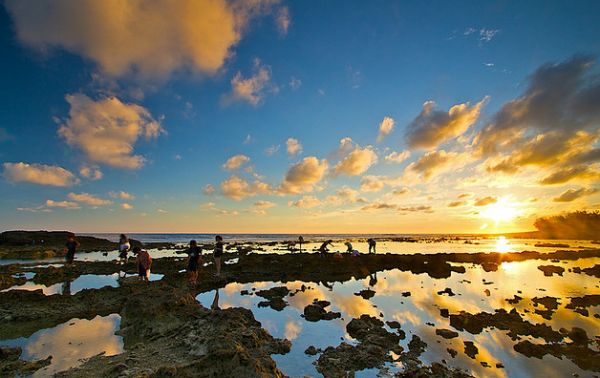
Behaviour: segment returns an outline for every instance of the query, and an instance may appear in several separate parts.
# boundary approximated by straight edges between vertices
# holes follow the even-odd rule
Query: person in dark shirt
[[[66,252],[65,256],[66,262],[69,265],[73,263],[76,251],[80,244],[75,238],[75,234],[69,234],[65,247],[64,251]]]
[[[298,240],[299,242],[299,252],[302,253],[302,244],[304,243],[304,239],[303,236],[299,236]]]
[[[221,257],[223,253],[223,238],[219,235],[218,234],[215,238],[216,241],[213,256],[215,261],[216,273],[216,277],[220,276],[221,266]]]
[[[325,254],[329,251],[327,247],[328,245],[333,246],[332,241],[333,240],[326,240],[326,241],[322,243],[323,244],[319,247],[319,251],[321,255],[322,256],[327,255]]]
[[[376,254],[376,241],[372,238],[370,238],[367,240],[369,248],[369,252],[370,254],[372,250],[374,254],[375,252]]]
[[[202,249],[197,246],[197,242],[195,240],[191,240],[189,244],[188,255],[187,271],[188,273],[188,281],[190,285],[196,285],[198,277],[198,270],[201,260],[202,253]]]

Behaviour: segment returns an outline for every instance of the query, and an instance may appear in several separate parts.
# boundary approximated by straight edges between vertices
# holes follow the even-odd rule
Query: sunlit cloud
[[[384,161],[387,163],[399,164],[403,162],[409,158],[410,156],[410,150],[406,150],[401,152],[396,152],[394,151],[388,154],[384,157]]]
[[[427,153],[408,165],[405,172],[413,172],[421,176],[426,180],[450,168],[456,170],[462,166],[463,162],[467,156],[454,152],[447,152],[444,150],[440,150],[436,151],[432,151]]]
[[[287,35],[289,27],[291,23],[291,21],[288,7],[281,7],[277,13],[276,18],[276,23],[279,31],[281,35]]]
[[[321,205],[323,203],[317,197],[310,195],[306,195],[295,201],[290,201],[288,202],[288,206],[292,207],[303,208],[307,209],[316,207]]]
[[[98,197],[88,193],[69,193],[67,197],[73,201],[84,203],[90,206],[95,207],[104,206],[112,204],[113,202],[109,200]]]
[[[126,210],[132,210],[134,208],[133,205],[132,205],[128,203],[123,203],[119,206],[123,209]]]
[[[69,145],[79,148],[91,162],[127,169],[138,169],[144,164],[145,158],[139,155],[133,155],[134,145],[141,136],[147,140],[156,138],[164,131],[159,121],[153,119],[150,113],[146,108],[133,104],[127,104],[114,97],[103,98],[96,101],[82,94],[66,95],[66,100],[70,105],[69,116],[59,128],[58,133]]]
[[[239,70],[232,79],[231,84],[232,89],[230,94],[223,97],[223,104],[226,105],[236,102],[246,102],[254,106],[258,106],[263,102],[264,98],[268,92],[277,92],[278,90],[277,86],[271,82],[271,67],[263,64],[259,59],[255,59],[253,69],[252,75],[246,78],[244,78]]]
[[[360,190],[363,192],[377,192],[383,189],[385,186],[384,178],[380,176],[368,175],[361,178]]]
[[[320,160],[314,156],[304,157],[302,161],[291,166],[287,172],[283,181],[280,187],[280,192],[283,194],[299,194],[305,192],[310,192],[314,190],[316,186],[324,177],[328,167],[328,162],[324,159]]]
[[[241,177],[233,175],[220,184],[221,192],[224,196],[238,201],[248,197],[252,197],[261,194],[269,194],[273,191],[270,185],[259,180],[256,180],[251,183]]]
[[[8,0],[6,6],[13,19],[19,41],[34,48],[42,50],[51,47],[57,47],[82,56],[96,62],[104,74],[117,77],[133,73],[145,77],[165,77],[176,71],[185,70],[214,75],[232,54],[232,49],[241,39],[248,24],[253,18],[270,13],[276,1],[184,0],[180,1],[158,0],[149,2],[140,0],[125,1],[115,0],[89,1],[49,0],[34,1]],[[289,27],[289,22],[278,27]]]
[[[213,195],[216,191],[215,187],[211,184],[206,184],[203,188],[202,190],[203,194],[208,195]]]
[[[289,156],[293,156],[298,154],[302,152],[303,148],[302,144],[296,139],[294,138],[288,138],[286,142],[286,149]]]
[[[435,148],[442,143],[457,137],[466,132],[478,119],[481,109],[488,100],[487,96],[483,100],[472,106],[468,103],[464,103],[452,106],[448,112],[435,110],[435,102],[429,100],[423,104],[423,108],[421,112],[411,123],[408,127],[407,134],[407,142],[410,148],[417,148],[430,149]]]
[[[79,172],[81,176],[93,181],[101,180],[103,176],[103,172],[97,167],[93,166],[83,165],[82,167],[81,165]]]
[[[132,194],[124,191],[111,191],[108,193],[111,198],[116,198],[124,200],[134,200],[135,198],[136,197]]]
[[[69,201],[58,201],[50,200],[50,199],[46,201],[45,205],[48,207],[54,207],[66,209],[80,209],[80,207],[78,203]]]
[[[574,167],[561,169],[543,178],[540,182],[541,184],[546,185],[562,184],[568,182],[576,180],[585,181],[592,181],[592,182],[600,180],[600,171],[595,171],[588,166],[576,166]]]
[[[393,131],[395,124],[395,122],[393,118],[386,116],[382,121],[379,126],[379,131],[377,139],[378,144],[379,143],[383,141],[383,139]]]
[[[578,199],[583,197],[595,194],[599,192],[599,190],[595,188],[588,188],[590,189],[583,188],[578,189],[568,189],[560,194],[558,197],[553,198],[553,202],[570,202]]]
[[[340,141],[340,146],[338,149],[338,153],[344,157],[332,168],[332,174],[335,176],[339,175],[354,176],[360,175],[367,171],[371,166],[377,163],[378,158],[372,146],[368,146],[363,148],[353,142],[350,138],[346,137]]]
[[[15,183],[23,182],[44,185],[62,187],[67,187],[75,185],[79,183],[79,180],[70,171],[58,166],[39,164],[29,164],[21,162],[17,163],[7,163],[3,163],[3,176],[9,181]]]
[[[247,156],[240,154],[241,155],[236,155],[231,157],[223,164],[222,168],[229,171],[237,170],[238,169],[245,164],[249,162],[250,162],[250,158]]]
[[[485,197],[475,199],[474,206],[485,206],[496,203],[498,201],[496,197],[492,196],[487,196]]]

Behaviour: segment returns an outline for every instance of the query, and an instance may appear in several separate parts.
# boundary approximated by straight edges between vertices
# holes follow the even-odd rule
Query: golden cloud
[[[81,202],[94,207],[103,206],[112,204],[112,201],[100,198],[91,194],[87,193],[69,193],[67,197],[72,201]]]
[[[395,122],[393,118],[386,116],[382,121],[379,126],[379,133],[377,138],[377,142],[379,143],[383,141],[383,139],[393,131],[395,124]]]
[[[240,154],[241,155],[236,155],[230,158],[223,164],[222,168],[229,171],[236,170],[240,168],[243,165],[249,162],[250,158],[244,155]]]
[[[469,103],[464,103],[452,106],[448,112],[435,110],[435,101],[428,101],[423,104],[423,108],[421,112],[412,122],[409,126],[407,133],[407,139],[408,145],[412,148],[419,148],[428,149],[437,147],[439,144],[459,136],[466,132],[478,119],[481,109],[488,99],[487,97],[471,107]]]
[[[223,181],[220,186],[221,188],[221,192],[224,196],[238,201],[248,197],[252,197],[261,194],[270,194],[272,191],[270,185],[259,180],[255,180],[252,184],[244,179],[234,175]]]
[[[29,164],[21,162],[17,163],[3,163],[3,176],[8,180],[12,182],[24,182],[43,185],[62,187],[67,187],[75,185],[79,183],[79,180],[70,171],[58,166],[39,164]]]
[[[557,197],[552,200],[555,202],[570,202],[583,197],[586,196],[592,195],[599,192],[599,190],[594,188],[587,189],[585,188],[581,188],[579,189],[569,189],[563,192]]]
[[[297,139],[293,138],[288,138],[286,142],[286,146],[287,152],[289,156],[293,156],[301,152],[302,152],[303,148],[301,144]]]
[[[377,155],[371,146],[368,146],[364,148],[354,144],[350,138],[346,137],[340,141],[340,146],[337,153],[345,157],[334,166],[332,173],[335,176],[339,175],[354,176],[360,175],[367,171],[370,167],[376,163],[378,159]]]
[[[308,156],[298,163],[291,166],[286,175],[281,185],[280,190],[280,194],[297,194],[305,192],[310,192],[314,190],[316,184],[322,180],[328,167],[328,162],[324,159],[320,160],[313,156]]]
[[[83,151],[87,159],[93,162],[126,169],[138,169],[144,164],[145,160],[142,156],[133,154],[134,145],[141,136],[147,139],[157,138],[163,131],[159,121],[154,120],[147,109],[139,105],[123,103],[115,97],[109,97],[95,101],[82,94],[66,95],[66,99],[70,106],[69,117],[60,127],[58,131],[59,135],[64,138],[69,145],[79,148]]]
[[[232,54],[232,48],[241,40],[243,32],[251,19],[271,12],[276,1],[177,0],[146,0],[83,0],[79,1],[59,0],[7,0],[6,6],[14,21],[18,39],[23,43],[34,48],[43,49],[57,47],[85,57],[98,64],[103,73],[115,77],[133,73],[146,77],[164,77],[175,71],[185,69],[208,74],[215,74]]]

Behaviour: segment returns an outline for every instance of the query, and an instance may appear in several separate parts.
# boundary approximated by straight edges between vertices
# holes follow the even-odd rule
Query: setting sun
[[[490,205],[482,212],[482,216],[486,219],[489,219],[495,222],[497,225],[501,223],[508,223],[514,220],[519,214],[519,212],[514,204],[513,205],[508,197],[504,197],[499,199],[496,203]]]

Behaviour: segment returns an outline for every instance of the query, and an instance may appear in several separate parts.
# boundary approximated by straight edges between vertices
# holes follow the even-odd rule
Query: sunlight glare
[[[496,240],[496,250],[494,251],[501,253],[511,252],[512,248],[509,242],[505,236],[499,236]]]
[[[509,222],[518,216],[518,211],[515,207],[506,196],[498,200],[498,202],[487,207],[485,211],[482,212],[482,216],[488,219],[493,220],[496,224]]]

